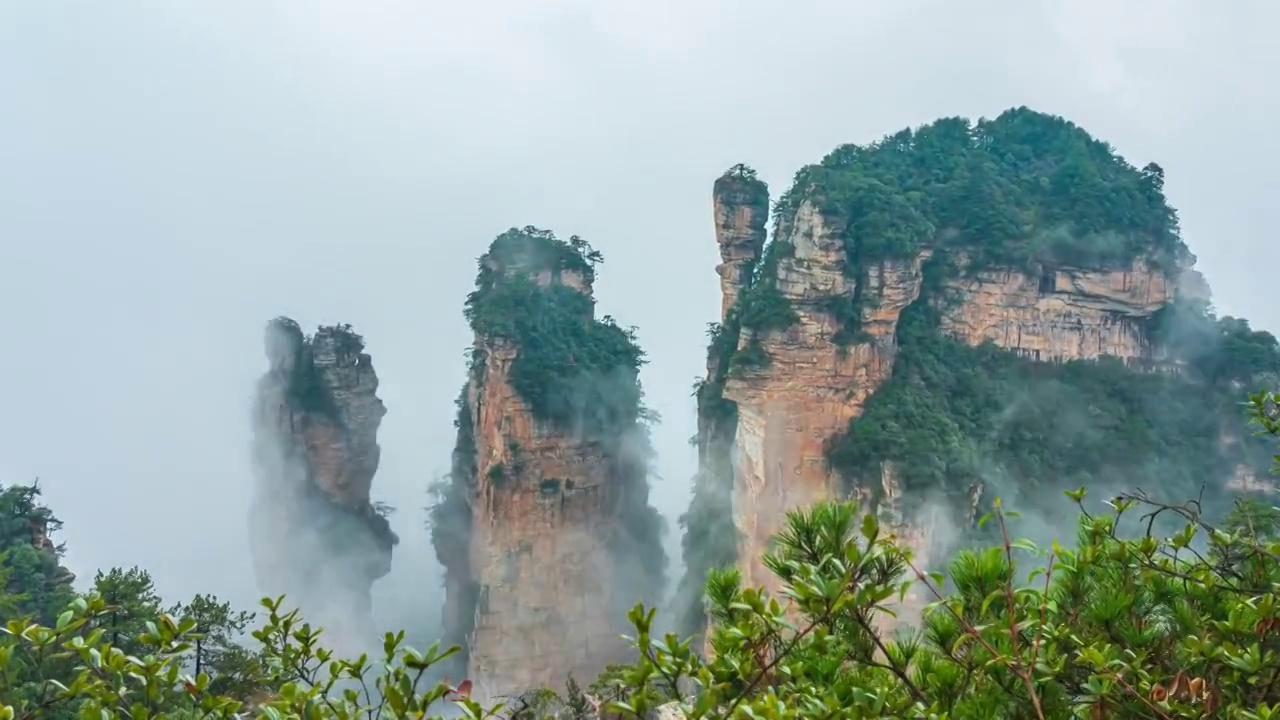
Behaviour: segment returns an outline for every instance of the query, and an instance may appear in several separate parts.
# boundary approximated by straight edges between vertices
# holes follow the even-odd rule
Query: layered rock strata
[[[371,487],[381,454],[376,435],[386,409],[377,395],[378,378],[361,339],[349,326],[321,327],[309,338],[292,319],[278,318],[268,323],[265,340],[269,369],[258,382],[253,412],[254,436],[252,455],[255,483],[250,526],[254,568],[261,591],[270,595],[286,594],[286,604],[299,607],[310,621],[323,626],[340,643],[356,646],[373,639],[370,600],[371,583],[389,572],[393,546],[398,542],[386,518],[387,509],[371,501]]]
[[[1143,323],[1176,297],[1177,280],[1144,259],[1137,259],[1128,267],[1116,269],[1048,268],[1036,274],[1010,268],[989,269],[950,283],[960,300],[942,314],[941,330],[973,346],[988,341],[1034,361],[1064,361],[1114,356],[1135,367],[1149,366],[1157,355]]]

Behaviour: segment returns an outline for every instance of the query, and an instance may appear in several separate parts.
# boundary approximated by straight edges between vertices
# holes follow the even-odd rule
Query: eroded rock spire
[[[767,222],[769,214],[769,197],[767,185],[758,178],[754,170],[740,163],[731,168],[715,181],[713,191],[713,204],[716,240],[719,245],[722,263],[715,268],[720,277],[722,296],[722,321],[735,304],[740,293],[750,282],[752,272],[765,244]]]
[[[432,512],[432,532],[437,554],[446,571],[447,599],[444,618],[450,641],[464,644],[468,674],[484,697],[512,696],[542,687],[561,687],[570,675],[586,683],[610,664],[628,659],[628,647],[618,636],[627,629],[626,610],[643,597],[653,602],[661,596],[666,559],[661,546],[662,520],[648,502],[649,445],[638,375],[643,356],[632,333],[608,319],[595,319],[591,289],[600,255],[577,236],[563,241],[549,232],[529,227],[501,234],[480,260],[476,291],[467,299],[466,314],[476,334],[469,377],[458,403],[458,438],[452,474]]]
[[[354,648],[373,638],[369,592],[373,582],[389,572],[392,548],[398,541],[385,517],[389,509],[371,501],[370,492],[380,453],[376,435],[386,409],[377,395],[378,378],[361,337],[346,325],[321,327],[309,338],[292,319],[281,317],[269,322],[264,340],[269,369],[258,382],[253,415],[253,466],[256,483],[250,526],[255,571],[261,591],[270,595],[287,594],[286,605],[300,608],[308,620],[324,627],[331,638]]]

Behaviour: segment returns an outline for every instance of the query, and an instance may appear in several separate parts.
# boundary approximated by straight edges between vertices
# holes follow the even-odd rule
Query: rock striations
[[[1280,370],[1274,337],[1207,311],[1207,290],[1177,232],[1176,215],[1164,202],[1160,167],[1133,168],[1066,120],[1020,108],[974,125],[955,117],[866,146],[845,146],[801,172],[775,208],[772,239],[764,243],[768,189],[748,167],[736,166],[714,183],[713,204],[723,305],[721,321],[712,325],[707,377],[699,383],[699,467],[684,546],[687,573],[679,595],[688,631],[701,628],[700,589],[707,569],[737,563],[748,585],[773,585],[760,560],[788,509],[825,499],[856,497],[895,526],[926,567],[973,529],[975,515],[997,495],[1044,503],[1081,484],[1117,489],[1126,481],[1182,493],[1206,481],[1218,488],[1244,486],[1261,456],[1246,448],[1241,418],[1220,390]],[[1226,348],[1237,342],[1260,350],[1232,355]],[[1170,448],[1175,435],[1186,447]]]
[[[630,657],[620,634],[626,630],[626,610],[645,596],[655,601],[662,591],[666,559],[661,546],[662,520],[648,503],[648,439],[637,373],[644,357],[631,332],[595,315],[591,289],[600,255],[576,236],[565,242],[549,232],[530,227],[501,234],[480,261],[476,290],[467,299],[466,314],[475,334],[468,380],[459,398],[453,470],[431,512],[433,541],[445,574],[447,598],[444,617],[448,640],[464,645],[466,670],[483,696],[501,697],[561,684],[571,675],[587,683],[608,665]]]
[[[283,316],[268,323],[265,340],[269,369],[259,382],[255,399],[253,461],[256,483],[250,526],[255,570],[262,592],[287,595],[287,603],[301,608],[342,644],[358,644],[372,637],[370,594],[372,583],[388,573],[396,538],[385,516],[389,509],[370,501],[371,484],[379,462],[378,428],[387,410],[377,395],[378,378],[361,338],[346,325],[323,327],[307,338],[296,322]]]

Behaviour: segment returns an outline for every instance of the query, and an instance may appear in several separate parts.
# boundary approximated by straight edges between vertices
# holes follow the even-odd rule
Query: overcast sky
[[[141,564],[171,599],[206,590],[247,603],[256,598],[245,539],[250,393],[265,364],[260,345],[265,320],[286,313],[304,325],[348,321],[367,337],[387,406],[375,495],[399,506],[395,593],[413,607],[428,603],[439,585],[422,525],[425,485],[447,469],[454,407],[469,336],[460,312],[480,254],[496,233],[529,223],[588,238],[607,258],[596,287],[602,311],[637,327],[651,361],[643,377],[651,405],[661,413],[656,504],[673,519],[686,506],[694,460],[685,440],[695,431],[690,384],[703,369],[705,326],[719,311],[709,192],[715,176],[736,162],[752,163],[779,194],[797,169],[843,142],[862,142],[945,115],[989,116],[1021,104],[1066,116],[1112,144],[1135,165],[1157,160],[1220,309],[1280,331],[1273,286],[1280,250],[1270,226],[1280,184],[1278,57],[1273,35],[1280,13],[1275,0],[1189,1],[724,0],[276,1],[0,0],[0,306],[7,315],[0,365],[0,483],[42,479],[47,498],[64,522],[71,567],[87,579],[98,566]]]

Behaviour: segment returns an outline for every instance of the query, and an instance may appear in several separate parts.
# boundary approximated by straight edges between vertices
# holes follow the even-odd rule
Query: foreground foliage
[[[111,607],[97,596],[77,599],[50,628],[27,620],[10,620],[3,632],[16,641],[0,646],[0,663],[6,677],[1,687],[12,687],[8,677],[15,666],[33,667],[40,680],[37,694],[0,707],[0,719],[57,717],[72,710],[82,718],[187,718],[220,719],[238,717],[247,707],[245,699],[218,694],[208,672],[189,674],[183,669],[189,654],[204,637],[197,618],[188,616],[178,621],[165,613],[148,622],[146,631],[135,638],[143,650],[134,656],[111,644],[102,628],[88,629],[111,613]],[[425,653],[402,647],[403,635],[386,635],[381,663],[363,655],[355,660],[338,659],[319,643],[320,630],[300,621],[296,611],[282,612],[279,600],[263,600],[269,615],[264,627],[253,632],[266,659],[257,682],[275,691],[259,696],[251,708],[260,718],[326,718],[423,717],[429,708],[447,703],[458,706],[463,717],[476,718],[488,716],[478,704],[441,682],[427,688],[422,679],[428,669],[452,653],[433,647]],[[70,668],[56,678],[42,672],[54,662]]]
[[[1280,717],[1280,540],[1276,510],[1246,503],[1221,529],[1208,526],[1192,509],[1131,496],[1115,498],[1110,515],[1081,514],[1075,547],[1041,548],[1010,538],[988,550],[963,552],[951,563],[949,577],[921,573],[891,535],[850,503],[829,503],[793,513],[765,563],[784,583],[780,598],[741,585],[737,570],[714,571],[708,584],[712,657],[703,661],[687,639],[654,636],[655,611],[638,606],[631,614],[640,656],[634,665],[614,669],[593,686],[591,699],[574,684],[565,700],[546,690],[510,703],[506,710],[524,718],[596,718],[600,698],[611,716],[649,718],[658,706],[676,702],[687,718],[1234,718],[1256,720]],[[208,672],[191,672],[189,658],[202,639],[198,618],[161,615],[145,623],[132,655],[113,644],[106,621],[114,609],[97,594],[77,600],[48,627],[27,619],[8,622],[0,649],[2,718],[232,718],[247,711],[264,718],[362,718],[491,717],[504,708],[484,707],[467,696],[470,684],[424,683],[430,668],[455,652],[434,646],[423,654],[402,646],[403,634],[385,636],[383,658],[338,659],[321,645],[319,631],[267,599],[265,626],[252,633],[261,651],[257,697],[220,694]],[[912,575],[934,595],[918,631],[886,637],[874,631],[906,591]],[[1171,538],[1119,536],[1117,518],[1140,510],[1146,514],[1177,513],[1185,519],[1184,529]],[[26,694],[10,695],[15,670],[35,679]],[[989,520],[1007,532],[1007,513],[997,511]]]
[[[1113,515],[1081,517],[1076,548],[1040,549],[1021,541],[982,551],[963,551],[950,565],[951,594],[942,595],[943,576],[919,574],[938,600],[926,610],[920,633],[881,640],[872,630],[902,589],[894,585],[901,574],[915,575],[910,559],[868,514],[859,521],[852,505],[827,505],[793,514],[766,564],[786,581],[783,598],[768,598],[758,590],[740,587],[737,571],[717,571],[709,584],[714,659],[704,662],[674,636],[651,638],[652,613],[634,613],[646,659],[622,679],[636,688],[627,706],[640,713],[657,702],[691,694],[685,713],[692,718],[1073,718],[1280,718],[1280,602],[1280,541],[1209,527],[1184,508],[1154,505],[1138,497],[1116,498]],[[1187,514],[1186,530],[1169,539],[1118,537],[1117,518],[1140,507]],[[1007,514],[996,513],[993,521],[1003,525]]]
[[[1074,718],[1220,718],[1266,720],[1280,717],[1280,510],[1256,500],[1242,501],[1220,526],[1204,521],[1197,502],[1169,506],[1137,493],[1112,498],[1108,514],[1088,512],[1083,489],[1067,494],[1080,506],[1075,542],[1042,548],[1010,536],[1012,513],[997,509],[983,520],[997,528],[1000,541],[991,548],[961,551],[943,574],[924,572],[876,519],[848,503],[827,503],[792,512],[765,564],[782,582],[779,597],[743,585],[737,570],[715,570],[707,582],[710,658],[702,658],[690,639],[654,634],[655,610],[638,606],[631,612],[638,657],[633,665],[611,668],[585,692],[572,682],[564,698],[544,690],[501,706],[485,707],[469,697],[470,683],[427,682],[431,668],[457,652],[433,646],[424,653],[402,646],[404,634],[384,636],[382,658],[339,659],[321,645],[319,632],[282,607],[282,599],[264,600],[265,624],[251,633],[256,646],[241,649],[233,678],[217,662],[227,654],[228,627],[243,627],[249,619],[206,596],[159,614],[148,577],[137,569],[101,574],[96,589],[45,624],[33,613],[8,621],[0,634],[0,720],[45,718],[216,719],[239,717],[334,719],[492,717],[501,712],[531,720],[607,717],[651,718],[659,706],[677,706],[686,718],[769,718],[773,719],[900,718],[1047,720]],[[919,629],[877,633],[910,591],[933,599],[920,610]],[[1262,434],[1280,435],[1277,395],[1265,391],[1251,397],[1252,416]],[[1166,538],[1150,533],[1160,515],[1180,518],[1182,528]],[[1124,534],[1122,518],[1137,514],[1149,532]],[[6,595],[6,615],[17,605]]]
[[[1198,503],[1168,506],[1136,493],[1112,499],[1109,514],[1095,515],[1083,509],[1084,489],[1067,494],[1081,507],[1074,547],[1055,543],[1048,549],[1011,538],[1006,520],[1017,515],[999,510],[985,519],[998,527],[1001,541],[995,548],[962,551],[950,564],[948,576],[922,572],[870,514],[860,518],[852,505],[828,504],[792,514],[765,564],[785,582],[779,599],[742,586],[736,570],[713,571],[708,587],[713,658],[705,661],[674,635],[652,636],[653,611],[633,611],[644,659],[619,679],[619,687],[631,688],[621,708],[639,715],[659,703],[692,696],[682,704],[689,718],[1229,718],[1280,718],[1280,511],[1254,500],[1242,501],[1219,528],[1203,521]],[[883,639],[872,630],[890,613],[890,603],[908,590],[902,578],[926,584],[934,602],[924,609],[920,631]],[[1165,539],[1147,533],[1125,536],[1118,529],[1124,516],[1135,514],[1149,530],[1163,514],[1179,517],[1182,529]],[[1265,434],[1280,434],[1276,395],[1268,392],[1252,396],[1253,418]]]

